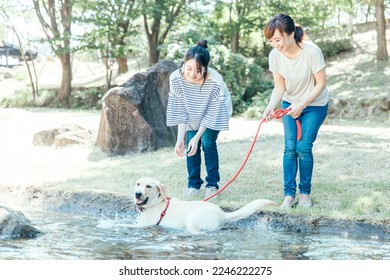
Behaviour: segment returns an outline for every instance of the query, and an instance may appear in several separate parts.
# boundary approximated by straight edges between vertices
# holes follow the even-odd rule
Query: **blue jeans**
[[[296,183],[296,176],[299,169],[299,188],[301,194],[311,194],[311,184],[314,161],[312,151],[313,144],[316,139],[319,129],[326,117],[328,109],[328,104],[324,106],[308,106],[303,110],[301,116],[297,118],[301,122],[302,133],[300,141],[297,141],[297,129],[296,120],[290,116],[283,116],[282,120],[283,120],[285,143],[283,162],[284,184],[284,195],[295,197],[297,184]],[[291,104],[283,100],[282,107],[287,108]]]
[[[188,177],[188,188],[194,188],[199,189],[203,183],[203,181],[201,178],[201,147],[204,153],[205,163],[207,174],[206,178],[207,183],[206,187],[213,186],[218,187],[218,182],[220,181],[219,166],[219,159],[217,147],[217,143],[216,143],[219,133],[219,131],[212,130],[207,128],[199,141],[197,149],[196,154],[190,157],[186,156]],[[198,131],[187,131],[187,139],[186,141],[187,147],[189,142],[195,135]]]

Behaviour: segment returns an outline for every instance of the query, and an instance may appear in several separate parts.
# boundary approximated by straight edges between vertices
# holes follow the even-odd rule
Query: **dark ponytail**
[[[304,32],[304,31],[300,25],[296,24],[295,25],[294,38],[297,43],[299,42],[303,42],[301,41],[306,38],[306,36]]]
[[[281,34],[285,33],[289,36],[293,31],[294,33],[294,38],[297,44],[303,41],[301,40],[306,39],[306,36],[301,26],[297,24],[295,24],[293,19],[289,16],[285,14],[277,14],[269,20],[264,29],[264,34],[267,39],[271,39],[273,36],[275,32],[275,30],[279,30]]]

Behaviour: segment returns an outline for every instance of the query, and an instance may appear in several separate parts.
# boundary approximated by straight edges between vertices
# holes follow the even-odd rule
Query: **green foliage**
[[[75,89],[73,93],[72,94],[71,104],[71,108],[76,109],[100,109],[102,105],[101,102],[102,98],[106,91],[102,88],[98,87],[94,88],[83,88]]]
[[[264,94],[263,79],[263,69],[258,65],[254,63],[254,59],[250,58],[247,58],[240,54],[233,53],[224,46],[219,46],[211,50],[212,59],[211,66],[217,69],[224,79],[231,93],[234,111],[236,113],[243,113],[249,106],[253,97],[259,94],[260,95]]]
[[[18,91],[13,95],[9,97],[6,97],[0,100],[1,107],[8,108],[17,108],[38,107],[61,108],[63,105],[56,103],[56,99],[57,91],[49,89],[44,89],[39,91],[39,95],[37,100],[34,100],[30,89],[24,89],[19,91]],[[72,95],[70,101],[70,108],[75,109],[101,109],[101,100],[105,92],[103,88],[96,87],[98,88],[80,88],[72,90]]]
[[[36,104],[35,103],[32,94],[29,90],[25,89],[25,90],[18,91],[14,93],[14,95],[7,97],[2,98],[0,101],[1,107],[8,108],[17,107],[15,108],[32,107]]]
[[[15,108],[38,107],[46,106],[53,103],[56,94],[53,90],[49,90],[45,89],[39,91],[39,95],[37,100],[34,100],[31,90],[28,88],[26,88],[15,92],[12,96],[4,97],[0,102],[1,106],[7,108],[11,108],[15,107]]]
[[[249,118],[260,118],[267,105],[273,89],[273,84],[271,80],[272,79],[265,79],[263,83],[261,84],[261,88],[259,92],[259,94],[254,95],[251,99],[247,109],[243,114],[244,117]]]
[[[343,52],[347,52],[352,50],[353,48],[352,44],[351,39],[339,39],[337,40],[326,40],[316,41],[316,44],[320,47],[325,58],[329,58]]]
[[[140,13],[134,8],[134,4],[132,1],[112,0],[99,0],[92,2],[86,2],[86,8],[88,11],[74,17],[74,21],[83,26],[88,31],[83,34],[76,37],[82,49],[98,49],[107,58],[125,57],[134,52],[138,48],[130,44],[130,38],[138,35],[138,32],[135,21]]]

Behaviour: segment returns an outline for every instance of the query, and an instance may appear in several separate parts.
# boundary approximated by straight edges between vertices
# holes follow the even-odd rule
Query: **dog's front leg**
[[[186,225],[186,229],[192,234],[201,234],[202,232],[202,231],[201,227],[197,224],[193,222],[189,221],[187,221],[185,227]]]

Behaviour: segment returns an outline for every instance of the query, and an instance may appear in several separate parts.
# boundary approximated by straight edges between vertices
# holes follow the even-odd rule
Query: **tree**
[[[127,62],[128,56],[133,50],[132,46],[129,43],[129,38],[139,34],[134,23],[139,14],[135,7],[135,0],[95,0],[84,2],[84,10],[78,20],[79,25],[85,27],[86,31],[79,40],[83,49],[98,50],[100,57],[104,62],[106,69],[106,83],[108,90],[111,86],[111,81],[113,73],[113,66],[116,60],[118,66],[118,74],[125,73],[129,70]]]
[[[259,11],[259,1],[245,0],[231,0],[228,6],[229,14],[229,18],[228,27],[230,35],[231,44],[231,50],[235,53],[239,52],[240,40],[241,35],[244,33],[248,34],[254,31],[257,25],[259,19],[258,15]]]
[[[33,0],[35,11],[44,32],[47,38],[47,40],[52,50],[59,59],[62,67],[62,78],[61,83],[56,100],[57,102],[66,106],[70,106],[71,88],[72,77],[71,56],[70,57],[71,50],[70,46],[71,34],[71,30],[72,10],[74,1],[70,0]]]
[[[375,0],[375,15],[376,19],[377,39],[377,59],[380,60],[388,60],[387,44],[386,39],[386,22],[384,12],[384,0]]]
[[[149,51],[149,65],[152,65],[158,62],[160,54],[160,47],[164,42],[175,21],[175,19],[181,15],[182,10],[187,0],[142,0],[142,15],[144,24],[144,28],[148,43]]]
[[[26,66],[28,73],[32,90],[32,93],[34,101],[36,101],[38,97],[38,90],[37,73],[36,73],[32,54],[31,50],[30,50],[26,52],[23,45],[21,36],[12,21],[8,13],[8,12],[11,8],[10,6],[6,7],[1,4],[0,9],[0,13],[4,20],[8,28],[10,28],[14,33],[17,39],[21,55],[24,62]],[[29,60],[31,60],[31,65],[30,67]],[[34,78],[33,76],[34,73]]]

